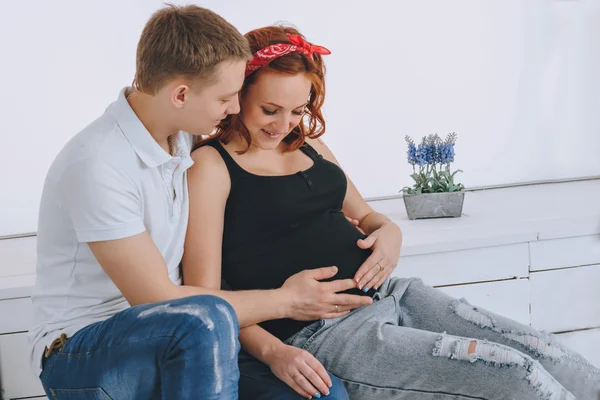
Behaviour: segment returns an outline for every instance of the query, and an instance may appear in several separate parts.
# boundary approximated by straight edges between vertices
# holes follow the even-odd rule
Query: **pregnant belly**
[[[223,277],[233,290],[270,289],[281,287],[287,278],[303,270],[331,266],[338,266],[338,274],[331,279],[351,279],[358,269],[371,253],[371,251],[360,249],[355,242],[364,237],[345,217],[343,213],[329,211],[293,225],[285,232],[275,237],[261,239],[255,243],[250,237],[246,246],[224,246],[223,257]]]

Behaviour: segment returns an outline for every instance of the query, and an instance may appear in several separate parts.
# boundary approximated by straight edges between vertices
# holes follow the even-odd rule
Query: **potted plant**
[[[456,133],[449,133],[444,141],[436,133],[423,137],[421,143],[417,145],[407,134],[406,139],[408,146],[408,161],[413,167],[412,179],[416,182],[412,187],[406,187],[402,189],[404,202],[409,219],[452,217],[461,217],[464,199],[464,185],[454,182],[455,175],[462,170],[451,172],[450,167],[455,155],[454,148],[457,137]]]

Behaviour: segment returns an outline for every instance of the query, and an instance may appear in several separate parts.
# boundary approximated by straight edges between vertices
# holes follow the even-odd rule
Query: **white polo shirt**
[[[104,320],[129,307],[125,298],[101,267],[86,243],[131,237],[147,230],[165,260],[171,281],[181,285],[180,266],[188,220],[187,170],[193,163],[190,156],[193,136],[180,131],[173,142],[175,157],[171,156],[160,147],[140,121],[126,99],[127,87],[121,91],[117,100],[107,108],[104,114],[68,142],[51,165],[44,185],[39,213],[37,247],[37,279],[33,296],[33,326],[29,334],[31,346],[31,365],[37,376],[41,373],[41,362],[44,349],[63,332],[70,336],[87,325]]]

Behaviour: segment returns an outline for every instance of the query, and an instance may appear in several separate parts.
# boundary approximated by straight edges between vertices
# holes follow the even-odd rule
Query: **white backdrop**
[[[459,134],[456,165],[465,171],[460,179],[467,187],[596,175],[600,175],[600,2],[596,0],[457,0],[363,1],[209,0],[195,2],[218,12],[244,32],[251,29],[285,20],[297,26],[310,40],[328,47],[334,52],[328,58],[328,90],[325,111],[329,126],[325,139],[365,197],[393,195],[410,182],[410,167],[406,164],[404,134],[416,137],[435,132],[443,135],[453,130]],[[0,113],[0,236],[36,231],[38,204],[45,174],[54,157],[67,140],[103,112],[121,88],[131,83],[134,71],[135,48],[145,21],[163,3],[156,0],[31,0],[24,2],[2,0],[0,16]]]

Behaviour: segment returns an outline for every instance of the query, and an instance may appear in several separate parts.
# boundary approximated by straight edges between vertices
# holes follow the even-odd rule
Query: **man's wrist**
[[[294,302],[292,293],[286,288],[282,287],[283,288],[274,289],[272,294],[274,298],[274,304],[277,304],[276,311],[276,318],[273,319],[292,318],[292,311],[294,307]]]

